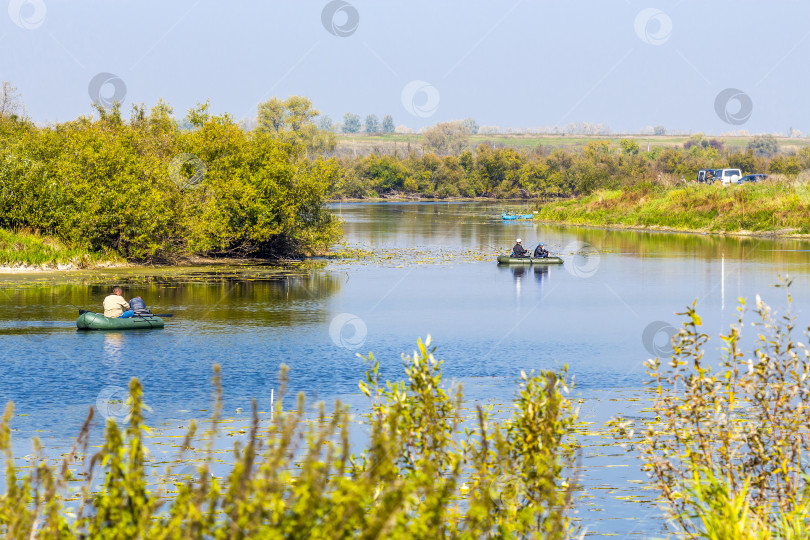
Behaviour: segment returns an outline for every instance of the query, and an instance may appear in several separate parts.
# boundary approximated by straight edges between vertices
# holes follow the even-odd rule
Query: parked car
[[[760,173],[756,173],[754,174],[750,174],[742,177],[739,181],[740,184],[749,182],[753,183],[767,179],[769,175]]]
[[[742,176],[740,169],[721,169],[716,171],[717,174],[714,175],[715,180],[722,181],[723,185],[734,184],[738,184]]]

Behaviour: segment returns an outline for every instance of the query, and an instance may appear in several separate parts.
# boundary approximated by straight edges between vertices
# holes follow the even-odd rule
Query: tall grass
[[[523,374],[512,417],[498,423],[480,405],[470,417],[464,417],[461,389],[444,390],[441,377],[441,363],[434,358],[427,339],[412,356],[404,357],[407,381],[380,384],[375,363],[359,387],[371,400],[370,412],[362,420],[368,431],[367,445],[356,455],[349,441],[349,426],[353,421],[345,405],[337,402],[329,415],[322,403],[315,418],[307,418],[305,398],[300,394],[294,410],[284,410],[279,402],[269,426],[263,429],[254,401],[252,422],[245,441],[235,443],[229,472],[222,478],[212,476],[214,438],[219,434],[222,399],[219,368],[215,368],[214,383],[216,404],[210,428],[203,438],[198,437],[196,424],[192,423],[181,445],[179,460],[182,464],[196,447],[206,455],[195,474],[185,474],[172,485],[149,486],[145,469],[147,455],[141,384],[135,379],[131,380],[128,424],[124,429],[109,419],[102,448],[94,455],[87,454],[90,414],[73,449],[58,467],[49,464],[35,441],[36,464],[25,474],[19,476],[10,447],[12,404],[7,407],[0,428],[0,448],[5,458],[6,491],[0,497],[0,533],[8,538],[170,539],[191,538],[534,538],[563,539],[573,534],[568,512],[574,488],[574,449],[572,437],[575,415],[566,396],[564,373],[541,372],[537,377]]]
[[[26,231],[12,231],[0,228],[0,265],[35,267],[55,267],[69,265],[78,268],[86,268],[103,263],[118,262],[122,260],[119,256],[111,252],[97,252],[71,247],[65,242],[52,236],[48,236]]]
[[[663,228],[686,231],[736,233],[741,232],[787,232],[803,234],[810,233],[810,186],[777,181],[765,183],[727,186],[707,185],[690,185],[671,188],[655,185],[647,185],[621,190],[602,190],[578,199],[541,205],[538,209],[538,218],[545,221],[589,225]]]

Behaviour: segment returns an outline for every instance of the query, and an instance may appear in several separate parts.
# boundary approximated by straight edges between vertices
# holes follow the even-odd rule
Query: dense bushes
[[[180,131],[168,105],[160,103],[148,113],[135,106],[130,121],[123,121],[119,110],[98,108],[99,118],[82,117],[72,122],[42,128],[23,122],[0,118],[0,227],[38,230],[56,235],[80,248],[98,251],[113,249],[125,257],[143,259],[194,253],[258,254],[276,256],[310,250],[334,241],[338,227],[323,205],[339,170],[336,162],[305,159],[305,145],[258,130],[246,133],[228,116],[209,116],[205,105],[190,113],[193,129]]]
[[[762,156],[750,148],[743,152],[723,150],[721,144],[695,136],[683,147],[655,148],[642,152],[636,142],[628,138],[613,146],[609,141],[591,141],[579,152],[557,149],[550,152],[541,148],[530,151],[496,147],[490,144],[481,144],[472,151],[464,150],[456,155],[441,155],[413,152],[403,157],[376,154],[342,159],[345,175],[335,191],[336,196],[353,198],[374,197],[406,193],[426,197],[554,198],[586,195],[598,189],[616,189],[658,181],[664,177],[694,179],[700,168],[739,168],[745,173],[764,172],[774,174],[794,175],[810,167],[810,147],[795,154],[780,154],[773,157]]]

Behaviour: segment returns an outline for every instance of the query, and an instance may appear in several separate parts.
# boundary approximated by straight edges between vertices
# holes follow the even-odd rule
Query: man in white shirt
[[[119,287],[114,287],[111,294],[105,298],[103,302],[104,312],[104,316],[110,318],[128,318],[133,316],[134,312],[130,308],[130,304],[122,297],[122,289]]]

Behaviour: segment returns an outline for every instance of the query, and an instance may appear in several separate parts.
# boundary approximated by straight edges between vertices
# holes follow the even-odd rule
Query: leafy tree
[[[747,144],[746,149],[749,149],[753,151],[755,155],[762,157],[771,157],[779,153],[779,146],[774,136],[770,135],[757,135]]]
[[[334,132],[335,127],[333,122],[330,116],[326,115],[322,115],[318,121],[318,128],[323,131],[330,132]]]
[[[440,155],[453,153],[458,154],[465,148],[469,146],[470,138],[470,131],[459,122],[448,122],[444,123],[440,123],[426,130],[423,135],[426,149],[433,151]]]
[[[208,100],[204,103],[198,103],[197,106],[188,110],[185,120],[194,128],[198,128],[205,124],[210,119],[210,100]]]
[[[395,127],[394,122],[391,115],[385,115],[382,120],[381,129],[382,133],[395,133]]]
[[[638,143],[634,140],[630,139],[622,139],[620,142],[620,147],[622,148],[622,152],[626,155],[637,155],[639,152],[639,147]]]
[[[664,125],[658,125],[653,128],[654,135],[661,136],[666,135],[667,131]]]
[[[358,133],[361,128],[360,116],[353,113],[344,113],[343,132],[346,133]]]
[[[477,134],[479,130],[479,126],[476,121],[472,118],[466,118],[461,122],[464,127],[472,134]]]
[[[319,130],[314,121],[319,114],[308,97],[292,96],[285,100],[274,97],[258,106],[258,130],[274,135],[284,141],[302,145],[308,149],[317,152],[332,151],[335,146],[334,136],[329,133]]]
[[[380,125],[377,116],[374,114],[368,114],[365,120],[365,133],[378,133],[380,130]]]
[[[25,114],[25,108],[21,98],[21,95],[16,87],[12,85],[9,81],[3,81],[0,85],[0,118],[16,118]]]

